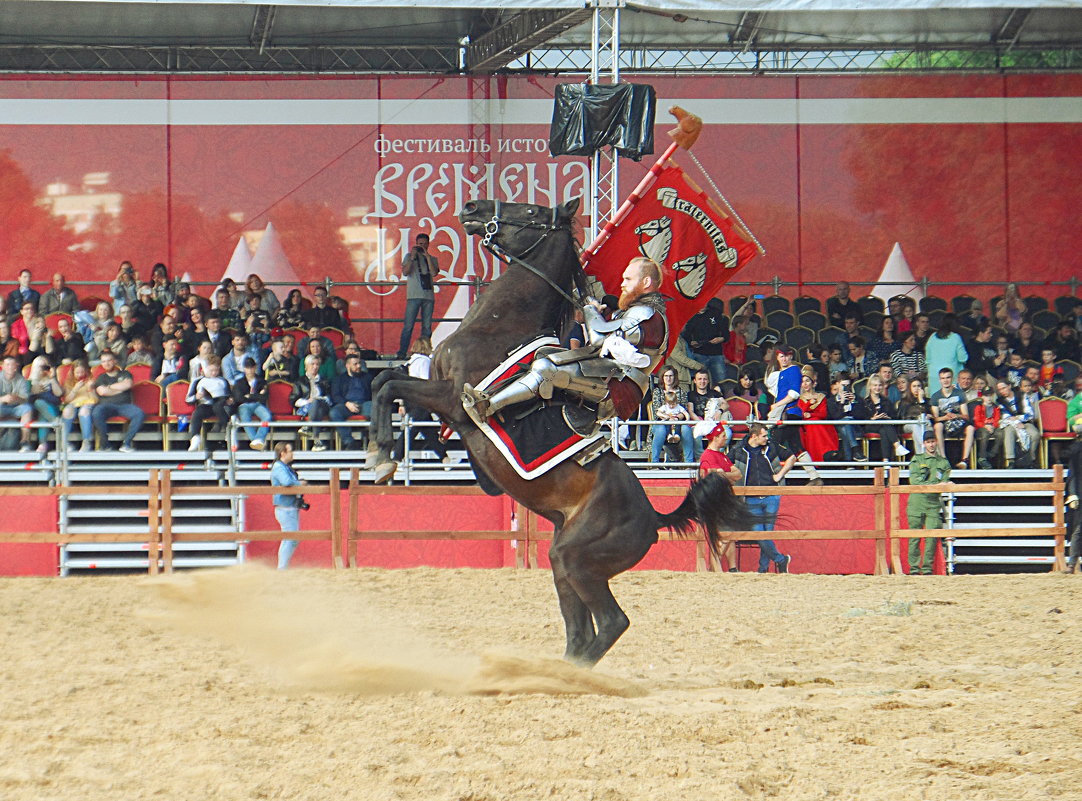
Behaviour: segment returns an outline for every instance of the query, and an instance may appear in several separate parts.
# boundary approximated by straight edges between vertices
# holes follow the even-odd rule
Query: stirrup
[[[475,388],[470,383],[465,383],[462,389],[461,400],[463,408],[471,419],[479,426],[485,424],[488,414],[490,396],[486,393]]]

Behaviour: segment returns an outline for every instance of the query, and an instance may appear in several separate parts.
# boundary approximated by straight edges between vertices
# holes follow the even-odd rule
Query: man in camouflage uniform
[[[909,465],[909,483],[914,486],[936,484],[950,481],[951,466],[947,459],[937,453],[936,433],[930,429],[925,432],[923,444],[924,450],[913,457]],[[909,529],[941,529],[943,504],[940,494],[909,494],[907,505],[907,516]],[[921,557],[921,538],[910,538],[908,546],[909,575],[932,575],[934,560],[939,540],[933,537],[923,538],[924,548],[923,561]]]

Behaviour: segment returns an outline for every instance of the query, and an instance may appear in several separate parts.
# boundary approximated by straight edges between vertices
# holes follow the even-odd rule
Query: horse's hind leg
[[[568,576],[571,585],[596,622],[596,634],[571,660],[586,666],[593,666],[603,657],[630,625],[629,619],[617,603],[609,587],[607,578],[581,574]]]
[[[554,548],[549,552],[554,581],[565,625],[566,643],[564,658],[569,661],[578,663],[583,661],[586,651],[595,638],[594,622],[590,610],[579,596],[568,576],[562,553]]]

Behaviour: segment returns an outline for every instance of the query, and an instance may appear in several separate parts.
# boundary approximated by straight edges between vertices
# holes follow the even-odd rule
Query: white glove
[[[621,365],[643,369],[649,367],[650,359],[648,355],[639,352],[631,343],[619,336],[611,333],[605,340],[600,352],[600,357],[608,356]]]

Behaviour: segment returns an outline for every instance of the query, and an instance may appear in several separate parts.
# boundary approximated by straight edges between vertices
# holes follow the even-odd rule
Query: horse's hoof
[[[393,478],[398,466],[397,462],[392,461],[377,465],[375,468],[375,478],[374,483],[378,485],[385,484]]]
[[[366,470],[373,470],[376,468],[379,455],[378,449],[373,447],[368,450],[365,457],[364,468]]]

